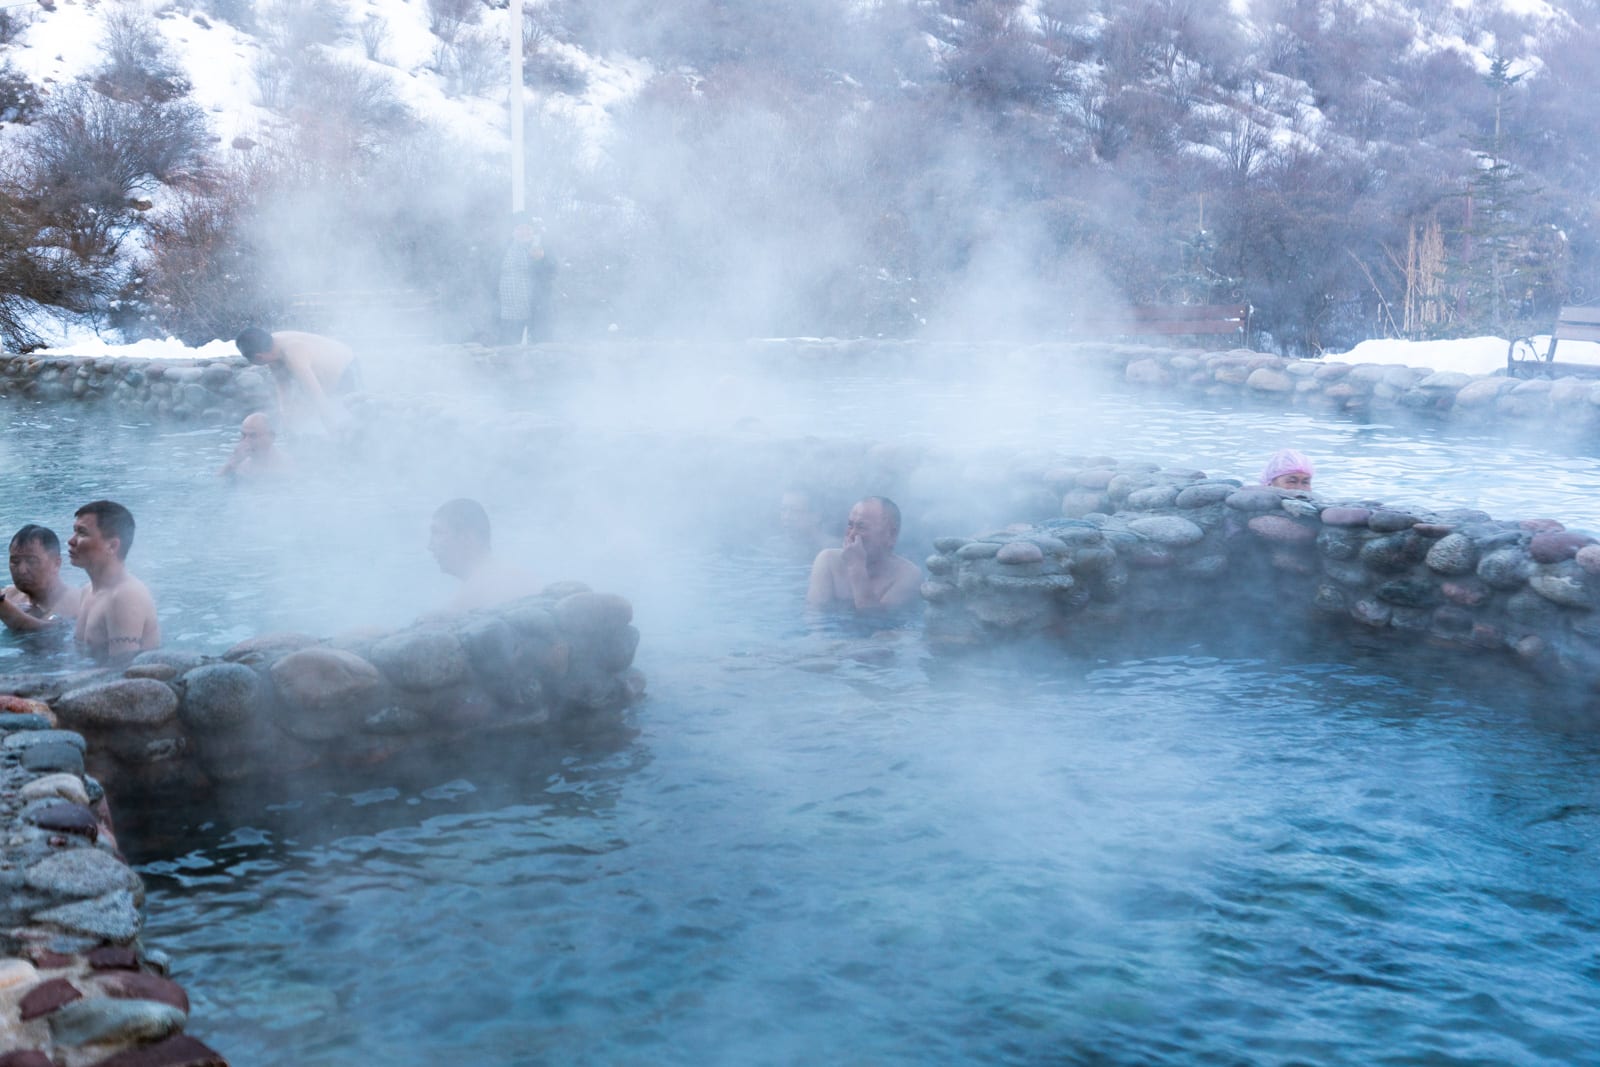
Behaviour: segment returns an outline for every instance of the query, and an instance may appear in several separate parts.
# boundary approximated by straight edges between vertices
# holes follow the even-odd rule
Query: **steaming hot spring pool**
[[[1056,449],[1250,476],[1270,450],[1290,444],[1316,456],[1324,496],[1481,508],[1500,518],[1546,516],[1600,530],[1600,459],[1480,438],[1277,411],[1215,410],[1068,389],[975,391],[981,383],[836,373],[769,390],[725,377],[656,394],[602,380],[519,403],[470,397],[466,430],[423,394],[391,396],[357,458],[336,459],[302,441],[302,487],[231,492],[211,478],[233,436],[219,429],[159,433],[58,408],[14,411],[0,444],[9,521],[67,526],[74,506],[101,494],[128,502],[141,524],[129,565],[157,591],[168,644],[215,650],[258,632],[406,623],[448,591],[426,551],[428,514],[443,498],[472,494],[490,506],[498,547],[551,578],[578,578],[633,599],[650,694],[630,715],[638,736],[611,747],[558,755],[460,750],[188,813],[130,847],[149,888],[145,944],[168,952],[195,1005],[190,1030],[243,1065],[636,1063],[1577,1064],[1600,1048],[1600,737],[1543,724],[1526,693],[1462,691],[1445,672],[1329,649],[1282,657],[1251,637],[1090,662],[1010,649],[955,658],[932,655],[915,632],[885,639],[804,622],[806,563],[774,536],[778,491],[803,456],[850,441],[889,452],[937,442],[947,459],[906,481],[907,555],[920,560],[936,534],[940,491],[998,452]],[[29,651],[0,645],[7,671],[32,669]],[[1000,509],[976,497],[950,514]]]

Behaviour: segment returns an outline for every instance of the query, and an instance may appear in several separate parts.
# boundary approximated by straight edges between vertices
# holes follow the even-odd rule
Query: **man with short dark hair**
[[[353,349],[337,340],[309,332],[284,330],[269,332],[257,326],[242,331],[235,341],[239,352],[249,363],[265,367],[271,376],[277,393],[280,415],[289,416],[302,406],[292,387],[298,387],[298,393],[330,430],[338,430],[346,418],[336,398],[361,389],[359,365]]]
[[[68,586],[60,575],[61,560],[59,539],[53,531],[41,525],[27,524],[14,534],[9,547],[9,562],[12,584],[0,591],[0,621],[9,629],[20,632],[34,632],[58,628],[77,617],[82,591]]]
[[[126,507],[109,500],[96,500],[78,509],[74,516],[73,533],[68,543],[70,561],[87,572],[91,583],[82,598],[75,633],[77,642],[92,658],[104,663],[122,663],[134,657],[138,652],[160,647],[160,632],[154,600],[147,587],[126,569],[125,561],[136,531],[133,517]]]
[[[888,498],[872,496],[855,503],[849,514],[843,548],[821,550],[814,561],[807,597],[809,608],[849,607],[859,614],[878,614],[898,611],[914,604],[920,592],[921,572],[914,562],[893,553],[900,529],[900,511]]]
[[[462,580],[462,584],[445,608],[449,612],[461,612],[490,606],[537,593],[541,588],[524,568],[499,561],[492,553],[490,523],[487,512],[476,500],[459,497],[440,506],[434,514],[430,530],[429,549],[444,572]]]

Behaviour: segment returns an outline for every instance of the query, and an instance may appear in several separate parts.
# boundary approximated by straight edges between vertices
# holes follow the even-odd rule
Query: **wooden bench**
[[[1600,365],[1578,364],[1557,364],[1554,358],[1560,341],[1600,341],[1600,306],[1564,306],[1560,310],[1547,347],[1541,354],[1533,336],[1512,339],[1508,345],[1507,376],[1525,378],[1564,376],[1600,377]]]
[[[1247,304],[1231,305],[1148,305],[1132,307],[1123,315],[1113,319],[1102,319],[1085,324],[1086,332],[1123,337],[1217,337],[1233,338],[1242,344],[1248,343],[1252,307]]]

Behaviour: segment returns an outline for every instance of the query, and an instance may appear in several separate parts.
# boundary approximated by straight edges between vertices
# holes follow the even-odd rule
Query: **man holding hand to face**
[[[806,603],[813,608],[847,607],[859,614],[880,614],[898,611],[911,605],[919,595],[922,574],[914,562],[893,553],[900,529],[900,511],[888,498],[873,496],[858,501],[850,511],[842,548],[821,550],[813,563]]]

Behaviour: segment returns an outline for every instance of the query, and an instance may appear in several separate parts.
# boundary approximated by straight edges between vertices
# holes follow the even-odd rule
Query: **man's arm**
[[[815,558],[810,577],[806,601],[808,606],[814,608],[825,607],[834,601],[833,560],[839,555],[840,549],[823,549]]]
[[[52,615],[42,618],[32,615],[10,599],[16,587],[12,586],[6,588],[0,596],[0,622],[8,629],[19,632],[33,632],[54,628],[62,621],[59,617]]]

